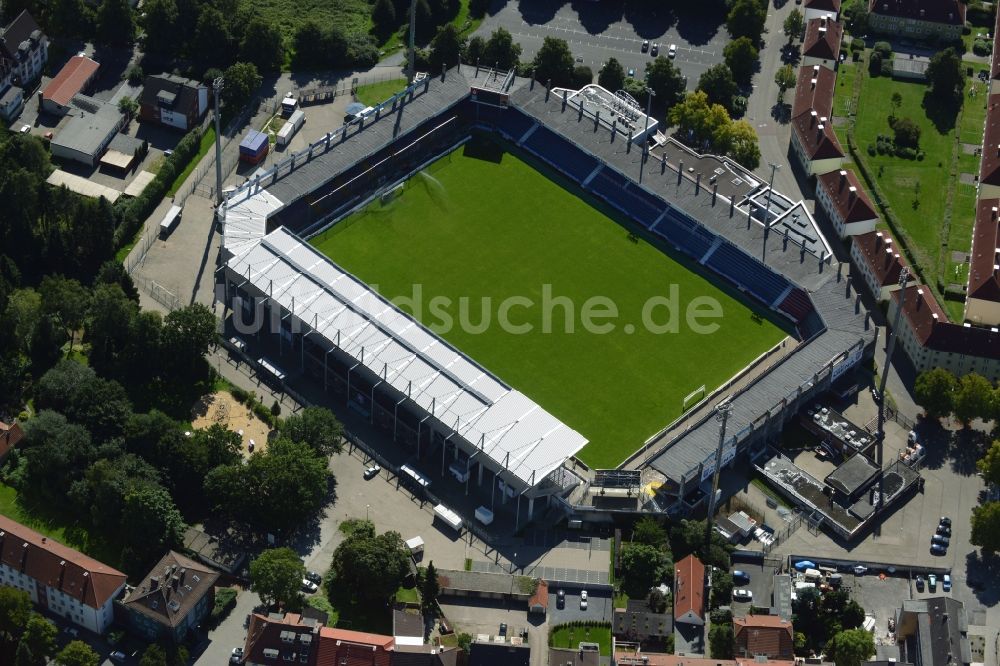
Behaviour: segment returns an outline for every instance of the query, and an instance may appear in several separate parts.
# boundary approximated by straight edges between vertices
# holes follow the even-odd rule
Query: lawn
[[[355,90],[355,96],[359,102],[369,106],[375,106],[386,100],[395,94],[406,88],[407,82],[406,78],[398,78],[360,86]]]
[[[969,252],[975,209],[975,187],[959,182],[963,173],[971,175],[978,172],[978,157],[965,153],[961,144],[981,145],[985,110],[984,84],[969,78],[961,108],[941,104],[929,92],[928,85],[872,76],[859,67],[852,65],[846,68],[854,75],[863,77],[855,114],[855,139],[887,202],[899,220],[909,252],[939,296],[938,281],[945,287],[965,282],[965,266],[952,261],[952,251]],[[875,143],[878,135],[892,135],[887,119],[893,111],[891,100],[894,93],[900,93],[903,102],[896,112],[896,117],[913,119],[921,129],[920,148],[926,155],[924,160],[910,160],[890,155],[869,156],[867,146]],[[841,113],[847,108],[850,91],[838,83],[834,105],[836,112]],[[952,301],[943,303],[951,317],[961,318],[962,303]]]
[[[72,517],[50,508],[34,505],[21,498],[13,487],[0,483],[0,514],[9,518],[67,546],[74,548],[112,566],[119,566],[123,544],[107,540],[92,538],[88,531],[84,528]]]
[[[599,643],[600,655],[609,657],[611,653],[611,630],[609,625],[599,626],[586,626],[562,625],[550,630],[549,647],[577,649],[580,642]]]
[[[594,205],[556,183],[516,156],[496,150],[489,160],[471,156],[469,148],[456,150],[408,182],[404,193],[386,204],[376,202],[312,241],[321,251],[390,298],[409,297],[419,288],[422,297],[400,305],[512,387],[517,388],[590,441],[580,458],[596,468],[614,467],[680,414],[683,397],[704,384],[711,391],[785,336],[782,329],[742,302],[733,292],[719,288],[679,260],[634,237]],[[686,307],[699,296],[715,300],[721,313],[713,332],[696,333],[684,323]],[[654,300],[671,294],[680,323],[676,332],[661,332],[644,325],[643,313]],[[596,296],[615,306],[618,316],[599,322],[610,330],[585,330],[583,312],[596,304]],[[654,308],[651,319],[664,323],[667,308]],[[493,324],[495,319],[509,315],[510,327]]]
[[[175,179],[168,191],[167,196],[172,196],[176,193],[200,162],[203,157],[214,147],[215,137],[215,131],[214,126],[210,124],[203,133],[201,137],[198,153],[191,159],[185,168]]]

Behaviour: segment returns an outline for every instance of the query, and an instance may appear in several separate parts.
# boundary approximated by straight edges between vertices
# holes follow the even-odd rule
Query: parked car
[[[126,659],[126,654],[121,651],[115,651],[109,654],[109,658],[112,662],[117,663],[124,663]]]
[[[937,588],[937,578],[935,574],[928,574],[928,588],[930,592],[935,592]]]
[[[915,579],[915,585],[917,590],[922,592],[924,589],[924,580],[923,576],[918,574]]]
[[[19,129],[20,133],[25,134],[29,133],[31,129],[31,125],[24,125]]]
[[[651,56],[657,56],[658,54],[659,48],[659,44],[658,43],[654,43],[651,48],[650,53]]]
[[[750,577],[747,573],[740,570],[734,570],[732,573],[732,578],[734,583],[738,585],[748,585],[750,582]]]
[[[364,479],[369,480],[373,478],[378,475],[381,469],[379,465],[373,464],[366,468],[364,472]]]
[[[949,574],[944,574],[941,581],[942,585],[942,590],[947,592],[951,590],[951,579]]]
[[[733,599],[737,601],[747,602],[751,602],[753,598],[752,591],[744,589],[735,589],[733,592]]]
[[[242,660],[244,655],[244,651],[242,647],[233,647],[230,658],[230,663],[235,664],[239,664]]]
[[[635,76],[635,69],[633,68],[629,68],[627,72],[627,76],[630,78],[634,78]]]
[[[76,627],[68,626],[64,628],[64,632],[75,639],[79,637],[79,631]]]
[[[945,517],[941,517],[939,521],[939,525],[946,526],[950,528],[952,523],[950,517],[944,516]]]
[[[322,582],[322,577],[318,572],[310,571],[305,574],[306,579],[318,585]]]
[[[302,591],[308,593],[312,594],[318,592],[318,584],[314,583],[306,578],[302,578]]]
[[[499,631],[498,635],[504,638],[507,634],[507,624],[505,623],[501,623],[499,627]]]
[[[939,544],[946,547],[950,544],[950,539],[946,536],[940,534],[936,534],[932,536],[932,543]]]
[[[866,566],[858,564],[853,567],[853,571],[855,575],[864,575],[868,570]]]
[[[582,590],[580,597],[580,610],[588,610],[588,594],[587,590]]]
[[[565,591],[561,589],[557,591],[557,600],[556,598],[558,608],[564,608],[565,604]]]
[[[650,44],[648,40],[643,40],[641,48],[641,52],[646,53],[649,49]]]
[[[676,44],[670,44],[668,48],[668,57],[671,58],[675,58],[676,56],[677,47]]]
[[[936,555],[942,555],[946,554],[947,550],[945,546],[935,543],[933,543],[930,547],[931,554]]]
[[[947,537],[951,537],[951,529],[948,525],[939,524],[936,530],[936,534],[941,535]]]

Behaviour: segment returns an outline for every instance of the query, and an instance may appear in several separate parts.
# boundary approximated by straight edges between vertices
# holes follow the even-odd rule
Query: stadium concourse
[[[686,254],[752,299],[792,322],[802,343],[751,386],[734,397],[724,464],[746,451],[757,451],[801,405],[872,354],[876,332],[850,280],[803,207],[772,192],[757,177],[724,159],[696,155],[671,143],[647,153],[615,119],[615,109],[596,103],[571,103],[569,93],[556,94],[537,83],[466,66],[418,82],[378,107],[375,113],[336,130],[232,192],[218,212],[224,235],[222,256],[225,303],[237,317],[269,314],[268,332],[303,371],[419,455],[440,454],[442,477],[450,471],[461,483],[482,485],[485,471],[490,474],[492,506],[516,498],[515,521],[521,520],[523,498],[530,520],[537,499],[580,513],[591,509],[566,502],[585,483],[567,462],[587,444],[582,436],[419,324],[303,241],[461,143],[476,128],[496,133],[550,165],[585,190],[621,211],[655,237]],[[710,478],[719,431],[714,419],[705,419],[666,441],[655,442],[649,468],[661,477],[657,494],[638,509],[678,512],[692,511],[705,498],[705,481]]]

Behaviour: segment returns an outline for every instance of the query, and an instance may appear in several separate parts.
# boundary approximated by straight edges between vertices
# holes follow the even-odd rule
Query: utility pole
[[[222,88],[224,81],[223,77],[217,77],[213,82],[214,106],[215,137],[216,167],[216,190],[215,195],[216,207],[222,204],[222,169],[221,162],[222,158],[221,139],[220,99]]]
[[[732,409],[732,403],[726,398],[715,407],[716,418],[720,423],[720,430],[718,444],[714,462],[715,466],[711,493],[709,499],[708,512],[706,518],[706,525],[705,540],[706,548],[710,543],[711,533],[713,526],[716,500],[721,472],[723,451],[726,435],[727,421]]]
[[[884,429],[885,417],[885,393],[888,375],[900,323],[905,303],[906,286],[909,279],[908,267],[903,266],[899,277],[900,293],[900,299],[898,308],[894,318],[892,329],[889,333],[885,362],[878,388],[878,393],[876,400],[878,407],[877,429],[875,434],[877,463],[879,471],[879,500],[875,507],[876,513],[884,502],[884,447],[885,433]],[[880,531],[880,526],[875,529]]]
[[[766,247],[770,225],[770,214],[771,196],[773,189],[773,182],[776,172],[781,166],[780,164],[768,162],[771,169],[771,174],[766,201],[766,208],[764,224],[764,231],[762,253],[762,261],[766,260]]]
[[[639,181],[641,185],[645,162],[647,161],[648,151],[648,137],[649,121],[651,109],[651,100],[655,95],[653,91],[647,87],[647,99],[645,123],[645,127],[643,135],[643,146],[640,161],[640,168]]]
[[[415,77],[415,18],[416,0],[411,0],[409,14],[409,48],[407,74],[408,83],[412,84]]]

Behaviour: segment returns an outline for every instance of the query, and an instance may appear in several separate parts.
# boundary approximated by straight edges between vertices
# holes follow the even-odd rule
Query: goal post
[[[687,411],[691,405],[695,404],[703,398],[704,398],[706,391],[706,387],[704,384],[699,387],[690,393],[683,399],[682,408],[682,412]]]

